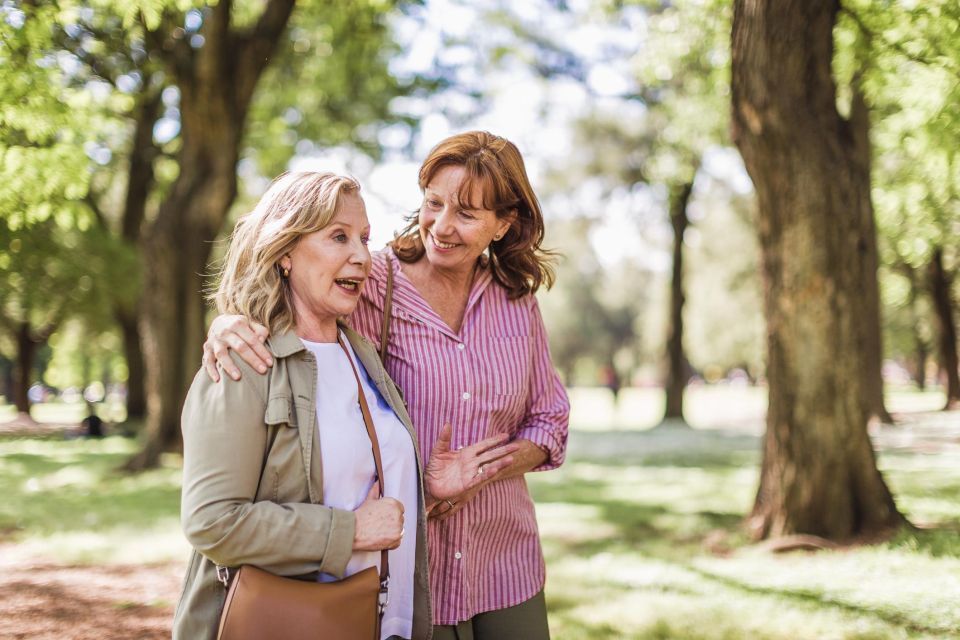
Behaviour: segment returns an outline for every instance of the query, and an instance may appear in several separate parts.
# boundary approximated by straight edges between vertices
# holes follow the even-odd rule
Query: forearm
[[[538,445],[528,440],[522,439],[518,439],[513,441],[520,446],[519,450],[512,454],[513,462],[498,474],[497,479],[510,478],[523,475],[545,463],[549,457],[546,451]]]

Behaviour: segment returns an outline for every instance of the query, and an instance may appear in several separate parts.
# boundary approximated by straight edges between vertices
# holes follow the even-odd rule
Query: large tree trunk
[[[865,222],[870,213],[870,171],[857,152],[855,134],[836,109],[836,88],[831,74],[833,29],[839,4],[825,0],[735,0],[732,55],[733,135],[756,187],[765,289],[765,314],[767,319],[769,400],[760,484],[750,523],[756,537],[804,533],[839,540],[875,536],[904,522],[878,469],[867,428],[872,403],[863,370],[871,364],[864,348],[872,339],[864,333],[864,315],[870,309],[862,291],[878,275],[868,252],[875,239],[866,237],[873,225]]]
[[[689,223],[687,208],[694,182],[690,182],[674,185],[670,190],[669,214],[674,237],[669,320],[666,355],[667,365],[665,384],[666,398],[664,420],[684,422],[683,407],[683,397],[689,375],[689,368],[683,345],[683,310],[685,299],[683,284],[683,245],[684,235]]]
[[[220,0],[203,23],[204,46],[195,52],[184,38],[166,37],[159,47],[166,52],[180,91],[181,132],[180,173],[144,238],[145,283],[140,322],[147,373],[147,439],[144,449],[126,464],[131,471],[157,465],[162,452],[182,450],[179,420],[185,394],[200,363],[204,330],[204,279],[212,241],[216,238],[237,192],[236,170],[247,112],[257,83],[292,12],[294,0],[270,0],[253,31],[241,34],[231,31],[231,2]],[[164,34],[152,33],[152,40],[164,39]]]
[[[946,399],[945,410],[960,407],[960,377],[957,346],[957,334],[953,311],[953,302],[951,296],[951,281],[943,266],[943,252],[940,246],[934,250],[929,266],[930,288],[938,327],[940,364],[946,375]]]

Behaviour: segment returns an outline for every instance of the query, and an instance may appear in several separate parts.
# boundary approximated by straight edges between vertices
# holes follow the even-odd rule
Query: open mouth
[[[459,245],[452,243],[446,243],[439,240],[431,233],[430,237],[433,243],[437,248],[442,249],[450,249],[454,248]]]
[[[339,278],[334,280],[338,286],[350,292],[354,293],[359,292],[361,285],[362,287],[363,280],[359,279],[343,278]]]

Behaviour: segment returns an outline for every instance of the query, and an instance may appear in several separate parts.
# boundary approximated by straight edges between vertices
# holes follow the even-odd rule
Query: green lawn
[[[903,533],[888,544],[846,551],[771,555],[748,543],[740,529],[741,517],[749,510],[756,486],[758,460],[755,415],[756,389],[740,395],[705,388],[692,394],[691,414],[705,417],[698,430],[650,430],[631,412],[638,407],[656,416],[640,399],[625,397],[615,413],[608,398],[591,389],[572,392],[574,422],[567,463],[558,471],[530,476],[548,563],[547,597],[555,639],[606,638],[705,640],[787,640],[937,638],[960,638],[960,413],[911,416],[906,426],[884,431],[880,463],[902,510],[925,530]],[[144,562],[185,559],[187,550],[178,530],[179,470],[176,456],[165,460],[165,468],[131,477],[113,471],[137,445],[122,438],[87,441],[0,438],[0,540],[16,543],[17,549],[69,562]],[[936,394],[892,397],[893,410],[936,407]],[[714,409],[701,406],[711,398]],[[718,427],[740,424],[736,430]]]

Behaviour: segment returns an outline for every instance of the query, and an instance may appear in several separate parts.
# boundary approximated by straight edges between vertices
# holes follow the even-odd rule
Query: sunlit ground
[[[605,390],[574,390],[571,394],[574,413],[568,460],[561,470],[530,476],[548,563],[547,595],[553,637],[561,640],[609,638],[704,640],[863,640],[960,637],[960,413],[902,413],[903,426],[882,429],[880,464],[902,510],[925,530],[904,533],[884,545],[842,552],[796,553],[774,556],[749,544],[739,528],[742,517],[750,508],[757,481],[757,429],[762,428],[763,390],[715,387],[692,389],[687,398],[688,416],[697,429],[648,430],[657,420],[662,394],[646,390],[626,391],[617,410]],[[0,438],[0,539],[16,545],[0,545],[0,553],[35,554],[70,562],[121,562],[184,561],[187,550],[178,530],[179,472],[177,457],[167,458],[165,468],[130,478],[113,471],[137,446],[123,437],[94,441]],[[893,393],[887,401],[894,412],[937,409],[943,398],[937,394]]]

